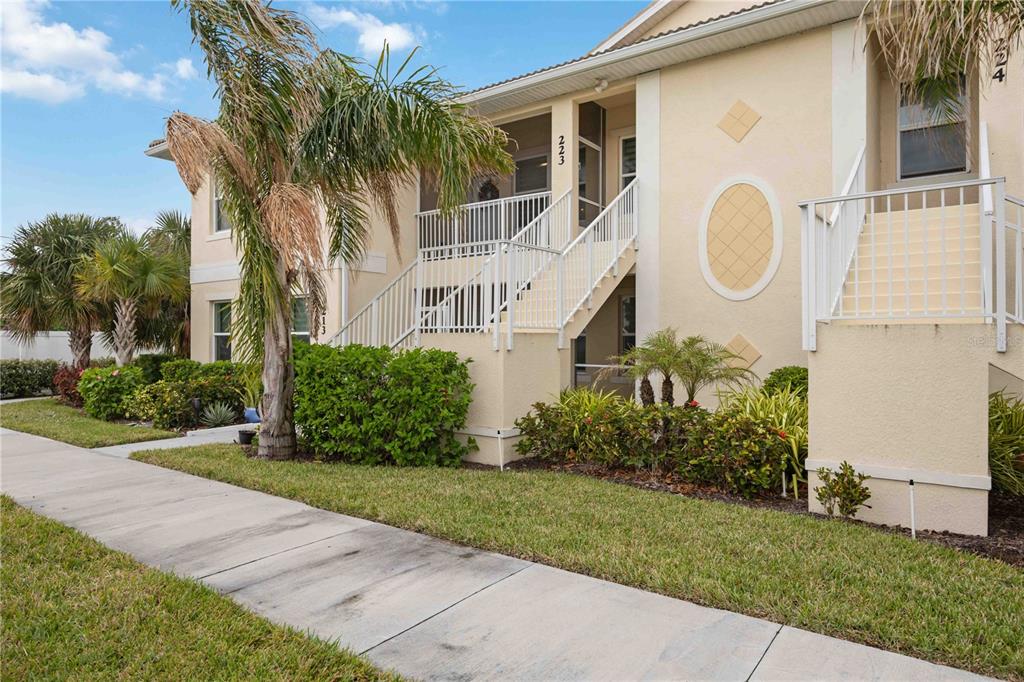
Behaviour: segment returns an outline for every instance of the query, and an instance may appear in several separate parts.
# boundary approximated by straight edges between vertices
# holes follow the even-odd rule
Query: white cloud
[[[397,52],[408,50],[422,41],[423,31],[407,24],[395,23],[386,23],[373,14],[360,12],[342,7],[327,7],[311,3],[307,8],[309,17],[322,29],[328,29],[340,26],[347,26],[358,31],[358,45],[363,54],[369,57],[378,56],[386,41],[392,51]]]
[[[84,93],[84,88],[81,84],[64,81],[50,74],[45,74],[34,73],[22,70],[12,70],[2,69],[0,73],[0,91],[53,104],[59,103],[79,97]]]
[[[90,85],[105,92],[160,100],[166,97],[167,76],[161,73],[146,75],[125,67],[120,56],[113,51],[111,38],[106,33],[90,27],[77,29],[64,22],[48,23],[43,14],[50,0],[13,0],[0,3],[1,42],[4,64],[2,88],[4,92],[52,103],[58,103],[84,95]],[[179,60],[171,70],[176,76],[192,64],[189,60]]]
[[[185,58],[181,58],[176,61],[174,65],[174,73],[179,79],[186,80],[194,79],[198,77],[198,73],[191,59]]]
[[[151,217],[138,217],[130,218],[124,221],[127,228],[133,233],[137,235],[141,235],[155,225],[155,217],[149,216]]]

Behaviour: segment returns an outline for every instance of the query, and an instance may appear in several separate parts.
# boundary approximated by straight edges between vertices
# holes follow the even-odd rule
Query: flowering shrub
[[[353,345],[340,348],[318,345],[296,347],[295,422],[304,440],[317,456],[363,464],[432,465],[457,466],[468,448],[456,438],[455,432],[464,426],[470,403],[473,385],[469,379],[468,364],[453,353],[432,349],[417,349],[395,353],[388,349]]]
[[[837,510],[843,518],[853,518],[861,506],[871,507],[865,503],[871,496],[869,489],[864,485],[864,481],[868,479],[867,475],[856,472],[848,462],[843,461],[837,473],[826,467],[819,468],[816,473],[822,485],[815,488],[816,498],[829,516],[834,516]]]
[[[81,395],[85,412],[89,415],[100,419],[111,420],[125,417],[124,407],[125,399],[133,395],[143,384],[143,377],[141,369],[131,365],[122,367],[91,368],[82,373],[78,383],[78,390]]]
[[[555,404],[536,403],[530,413],[516,422],[522,436],[515,446],[519,453],[556,461],[585,462],[612,467],[674,471],[686,479],[746,496],[762,493],[781,486],[781,477],[787,463],[788,435],[773,427],[769,422],[742,414],[725,411],[713,414],[691,401],[682,407],[671,407],[663,404],[642,406],[613,394],[578,389],[563,392]]]

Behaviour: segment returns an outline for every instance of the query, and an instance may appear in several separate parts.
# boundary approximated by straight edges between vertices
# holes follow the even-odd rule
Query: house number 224
[[[558,165],[560,166],[565,164],[565,139],[564,135],[559,135],[558,140]]]

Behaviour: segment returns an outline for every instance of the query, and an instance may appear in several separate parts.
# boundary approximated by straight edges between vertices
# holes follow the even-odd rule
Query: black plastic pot
[[[250,429],[239,430],[239,444],[246,445],[251,445],[253,441],[254,431]]]

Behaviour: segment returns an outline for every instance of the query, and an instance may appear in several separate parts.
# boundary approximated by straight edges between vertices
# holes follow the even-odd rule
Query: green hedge
[[[523,437],[516,444],[517,452],[550,460],[588,462],[615,468],[645,468],[655,471],[672,471],[690,481],[713,486],[748,497],[774,490],[781,485],[781,478],[787,462],[787,444],[777,431],[764,421],[731,412],[710,413],[698,407],[642,406],[613,394],[579,389],[563,392],[554,404],[538,403],[528,415],[515,422]]]
[[[784,390],[788,386],[793,391],[806,398],[808,393],[808,369],[801,366],[784,366],[771,371],[762,384],[762,390],[769,394]]]
[[[144,383],[142,369],[130,365],[122,367],[91,368],[83,372],[77,386],[82,399],[85,412],[92,417],[105,420],[112,420],[126,417],[125,407],[130,404],[130,399]]]
[[[5,398],[19,398],[36,396],[48,392],[52,387],[54,377],[59,367],[59,362],[54,360],[0,360],[0,395]]]
[[[203,409],[214,403],[223,403],[232,409],[237,421],[241,421],[243,407],[239,383],[235,378],[211,376],[183,381],[164,380],[142,387],[134,393],[127,412],[132,418],[153,422],[154,427],[161,429],[182,429],[199,427],[199,421],[192,403],[193,397],[200,400],[200,416]]]
[[[134,363],[142,370],[145,383],[150,384],[154,383],[162,379],[162,368],[164,364],[178,359],[177,356],[166,354],[143,354],[136,358]]]
[[[304,442],[317,456],[355,463],[413,466],[434,465],[458,465],[468,448],[456,439],[455,432],[465,425],[473,386],[469,378],[468,364],[454,353],[433,349],[418,349],[396,352],[387,349],[354,345],[338,348],[322,345],[296,347],[295,421]]]

